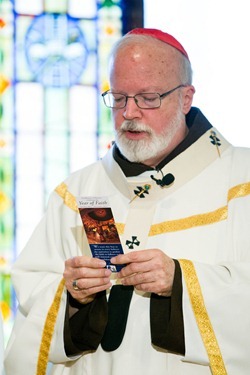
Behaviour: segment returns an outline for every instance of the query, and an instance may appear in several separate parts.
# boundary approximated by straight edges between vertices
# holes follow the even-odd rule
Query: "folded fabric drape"
[[[101,343],[103,350],[108,351],[113,351],[117,349],[120,345],[123,339],[126,328],[127,319],[129,311],[129,308],[134,288],[133,286],[114,285],[111,290],[108,302],[108,322]]]

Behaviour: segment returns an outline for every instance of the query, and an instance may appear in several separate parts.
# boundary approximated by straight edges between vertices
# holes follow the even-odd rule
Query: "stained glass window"
[[[5,323],[12,320],[14,307],[9,271],[12,263],[25,244],[44,211],[50,193],[68,174],[94,161],[104,154],[112,138],[112,127],[110,119],[110,112],[101,102],[100,93],[107,89],[107,58],[111,45],[122,35],[122,8],[120,0],[15,0],[0,0],[0,161],[0,300]]]

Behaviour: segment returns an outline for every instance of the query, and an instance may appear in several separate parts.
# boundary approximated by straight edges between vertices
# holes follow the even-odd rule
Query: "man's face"
[[[116,141],[121,152],[128,160],[140,162],[151,166],[155,166],[183,140],[187,133],[187,129],[185,123],[185,115],[188,111],[183,104],[186,87],[178,89],[162,100],[160,108],[150,109],[139,109],[133,98],[129,98],[125,108],[112,110],[116,135]],[[131,96],[141,93],[157,93],[161,94],[185,82],[181,82],[179,77],[175,51],[171,48],[162,48],[162,43],[154,45],[152,42],[147,45],[138,44],[134,45],[128,45],[121,50],[119,52],[111,66],[111,71],[110,80],[112,92],[120,93]]]

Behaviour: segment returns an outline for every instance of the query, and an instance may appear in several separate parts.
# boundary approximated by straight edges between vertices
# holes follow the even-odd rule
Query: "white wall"
[[[250,120],[249,116],[250,104],[250,36],[249,7],[249,0],[144,0],[145,27],[158,28],[175,36],[188,52],[192,64],[194,75],[193,81],[196,91],[194,105],[199,107],[212,124],[233,144],[250,147]]]

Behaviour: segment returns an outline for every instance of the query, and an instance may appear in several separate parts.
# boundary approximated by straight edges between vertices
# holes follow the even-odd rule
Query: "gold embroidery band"
[[[228,207],[224,206],[214,211],[202,214],[195,215],[181,219],[163,222],[158,224],[153,224],[150,229],[149,236],[160,235],[158,234],[173,232],[188,229],[195,227],[207,225],[222,221],[227,219],[228,211]],[[250,195],[250,183],[244,183],[231,188],[228,193],[228,202],[234,199]]]
[[[213,375],[227,375],[227,373],[216,337],[210,320],[206,309],[202,293],[196,272],[194,266],[192,262],[188,260],[181,259],[179,260],[187,287],[191,303],[195,316],[200,333],[207,352],[210,363],[210,368]]]
[[[224,206],[214,211],[202,214],[195,215],[181,219],[174,220],[168,221],[152,225],[149,232],[149,236],[153,236],[171,232],[179,231],[195,227],[207,225],[222,221],[227,219],[228,211],[228,207]],[[55,189],[58,194],[64,201],[65,204],[74,211],[78,212],[78,209],[75,197],[67,190],[67,186],[64,182]],[[228,202],[234,199],[246,196],[250,194],[250,183],[244,183],[231,188],[228,193]],[[124,232],[125,225],[122,223],[116,223],[117,228],[120,235],[122,235]]]
[[[250,194],[250,182],[248,183],[240,184],[233,187],[229,190],[228,195],[228,202],[232,200],[233,199],[246,196]]]
[[[186,218],[169,221],[164,222],[152,225],[149,232],[149,236],[160,235],[158,234],[173,232],[188,229],[195,227],[202,226],[210,224],[224,220],[227,218],[227,205],[214,211],[203,214],[194,215]]]
[[[61,298],[64,288],[64,279],[62,279],[59,285],[53,302],[52,303],[48,312],[44,326],[38,358],[36,375],[45,375],[47,369],[48,359],[50,347],[55,325],[57,316],[59,310]]]
[[[55,190],[56,193],[63,199],[66,206],[67,206],[78,213],[78,209],[76,199],[67,189],[67,185],[65,183],[61,183]]]

